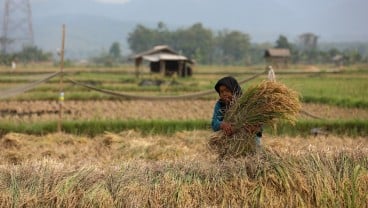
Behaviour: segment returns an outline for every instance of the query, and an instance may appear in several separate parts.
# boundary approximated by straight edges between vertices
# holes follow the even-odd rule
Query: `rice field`
[[[64,134],[52,134],[41,136],[35,136],[13,133],[5,135],[0,141],[1,152],[0,179],[0,207],[7,207],[169,207],[367,207],[368,176],[367,167],[368,142],[367,138],[315,137],[273,137],[265,136],[262,140],[265,150],[254,156],[250,156],[236,160],[218,161],[216,154],[209,151],[206,145],[211,132],[207,131],[196,131],[178,132],[171,136],[154,135],[146,137],[135,131],[126,131],[116,134],[107,132],[94,138]]]
[[[350,128],[368,121],[367,71],[365,66],[354,66],[344,72],[310,75],[311,68],[299,66],[297,70],[307,74],[276,73],[277,80],[302,93],[304,101],[301,106],[304,111],[324,119],[320,120],[303,113],[297,119],[302,122],[309,122],[313,125],[329,121],[352,122],[333,134],[297,134],[293,136],[276,134],[266,131],[262,139],[262,147],[256,154],[237,159],[219,160],[218,155],[207,147],[213,132],[208,128],[193,130],[173,130],[168,133],[150,133],[150,129],[146,130],[119,128],[120,122],[154,122],[144,128],[154,128],[158,121],[165,122],[164,128],[170,128],[170,123],[190,121],[202,123],[211,119],[213,107],[217,98],[216,94],[192,100],[128,100],[96,92],[64,82],[65,100],[63,104],[63,121],[68,122],[82,121],[87,122],[102,121],[106,125],[114,125],[114,131],[106,130],[92,136],[87,134],[49,131],[39,134],[3,131],[9,125],[37,128],[45,126],[37,124],[57,123],[60,105],[57,100],[59,89],[59,80],[55,78],[21,95],[0,100],[0,207],[368,207],[368,137],[365,129],[355,136],[346,136],[344,128]],[[105,69],[93,68],[69,68],[67,77],[112,90],[145,95],[176,95],[212,89],[217,79],[227,74],[232,74],[240,80],[263,68],[219,67],[198,67],[198,74],[190,78],[166,79],[167,84],[174,80],[178,85],[138,86],[139,81],[134,77],[129,67]],[[57,69],[52,66],[29,66],[16,72],[1,68],[0,91],[27,83]],[[261,77],[241,86],[245,88],[266,78]],[[327,65],[312,68],[318,72],[329,70]],[[92,123],[79,128],[100,128]],[[145,79],[156,79],[153,75],[145,74]],[[70,132],[84,132],[77,129]]]

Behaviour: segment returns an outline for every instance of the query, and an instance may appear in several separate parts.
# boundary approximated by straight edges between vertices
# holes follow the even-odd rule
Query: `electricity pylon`
[[[30,2],[29,0],[5,0],[3,16],[3,21],[2,36],[0,37],[1,49],[3,53],[15,52],[21,49],[26,46],[33,46],[34,42],[32,23],[32,14]]]

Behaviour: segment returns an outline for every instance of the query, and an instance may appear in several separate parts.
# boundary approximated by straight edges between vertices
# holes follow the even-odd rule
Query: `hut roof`
[[[182,60],[190,63],[193,64],[194,62],[188,58],[182,55],[181,55],[166,45],[158,45],[149,50],[139,53],[133,56],[134,59],[142,59],[153,62],[156,62],[160,60],[164,60],[169,61],[169,60],[178,61]]]
[[[344,59],[345,59],[345,57],[339,54],[335,55],[332,59],[332,61],[340,61]]]
[[[160,53],[173,54],[179,54],[176,52],[168,46],[166,45],[160,45],[153,47],[153,48],[143,52],[139,53],[135,55],[134,54],[134,59],[138,58],[142,58],[144,56]]]
[[[285,48],[270,48],[265,51],[265,55],[263,56],[268,57],[289,57],[290,55],[290,50]]]
[[[156,62],[160,60],[188,60],[188,58],[184,56],[175,54],[159,53],[155,54],[147,55],[142,56],[143,59],[153,62]]]

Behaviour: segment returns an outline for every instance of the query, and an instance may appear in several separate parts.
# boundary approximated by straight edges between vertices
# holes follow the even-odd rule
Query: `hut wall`
[[[268,65],[271,65],[275,67],[273,68],[288,68],[288,58],[280,57],[267,57],[266,60]]]
[[[150,68],[151,72],[159,73],[160,71],[160,62],[150,62]]]

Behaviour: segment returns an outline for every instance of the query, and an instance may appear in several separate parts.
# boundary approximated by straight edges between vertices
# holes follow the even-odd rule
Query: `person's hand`
[[[223,121],[220,125],[220,129],[225,133],[225,135],[229,136],[233,134],[233,126],[232,128],[231,124],[224,122]]]

